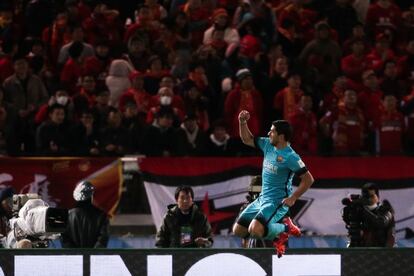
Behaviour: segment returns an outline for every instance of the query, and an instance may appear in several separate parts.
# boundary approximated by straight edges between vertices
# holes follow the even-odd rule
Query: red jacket
[[[263,102],[261,94],[257,90],[253,89],[249,91],[242,92],[239,87],[237,87],[229,93],[226,98],[224,107],[226,120],[228,124],[229,128],[229,133],[231,137],[239,137],[239,126],[238,115],[241,110],[247,110],[250,114],[250,118],[248,122],[248,125],[252,134],[256,136],[260,135],[262,128],[261,128],[263,108]]]
[[[101,78],[101,76],[104,80],[109,70],[110,65],[112,61],[112,59],[108,59],[104,61],[103,61],[99,59],[95,56],[92,56],[85,58],[84,65],[84,69],[86,74],[95,76],[97,78]],[[101,75],[104,74],[104,76]]]
[[[128,101],[131,101],[136,103],[138,112],[147,113],[149,110],[152,96],[148,93],[145,91],[138,91],[133,88],[130,88],[124,92],[121,96],[119,100],[119,108],[121,111],[125,111],[125,106]]]
[[[35,120],[34,120],[37,125],[39,125],[43,122],[47,120],[48,114],[48,109],[49,107],[48,103],[44,103],[46,104],[41,105],[38,110],[35,116]]]
[[[392,3],[389,8],[385,9],[381,7],[376,3],[374,3],[369,6],[367,13],[366,20],[366,26],[371,33],[375,34],[382,33],[386,29],[392,29],[397,31],[401,23],[401,11],[399,7]]]
[[[69,95],[73,95],[76,94],[77,90],[78,82],[79,78],[83,75],[83,66],[71,58],[69,58],[67,62],[65,64],[62,70],[60,77],[61,82],[63,83],[68,90]]]
[[[111,47],[115,46],[120,44],[122,40],[121,36],[122,30],[122,25],[118,17],[114,15],[92,14],[91,16],[85,19],[82,23],[82,27],[84,28],[86,41],[93,45],[95,45],[97,41],[103,37],[106,37],[108,40]]]
[[[378,122],[377,132],[378,138],[378,146],[377,150],[381,155],[394,154],[401,154],[402,150],[402,138],[405,127],[404,124],[404,116],[400,112],[396,111],[392,112],[388,112],[384,111],[380,116]]]
[[[341,68],[345,75],[355,81],[361,81],[361,77],[363,72],[370,67],[370,62],[365,55],[361,57],[357,57],[353,54],[351,54],[341,59]]]
[[[315,115],[313,112],[305,113],[303,109],[297,109],[289,118],[293,131],[292,143],[296,151],[301,154],[317,154],[317,120]]]
[[[364,116],[362,112],[359,108],[349,108],[345,106],[340,106],[337,112],[335,113],[328,112],[321,120],[321,124],[327,124],[331,126],[335,152],[338,154],[346,154],[358,152],[362,149],[365,132],[365,123]]]
[[[148,34],[151,40],[151,41],[155,41],[159,36],[160,31],[156,24],[153,23],[153,21],[148,21],[148,24],[146,21],[145,24],[140,23],[136,23],[129,25],[126,29],[123,39],[124,43],[128,43],[129,39],[135,35],[136,35],[138,31]]]
[[[61,28],[55,23],[53,25],[44,29],[42,33],[42,41],[49,47],[48,56],[50,59],[52,64],[55,65],[57,61],[60,49],[62,48],[62,46],[70,42],[72,36],[67,26],[65,26]]]
[[[296,8],[292,6],[294,5],[289,5],[282,10],[281,11],[279,16],[278,17],[278,21],[280,25],[285,19],[288,19],[294,22],[296,29],[297,30],[306,35],[306,33],[310,31],[314,26],[316,22],[318,15],[315,11],[309,9],[303,8]]]
[[[196,48],[201,44],[202,44],[204,33],[208,26],[208,21],[211,13],[210,12],[207,8],[202,6],[195,8],[191,8],[189,4],[187,3],[182,6],[181,10],[186,14],[190,25],[197,26],[197,27],[192,30],[191,35],[192,45]]]
[[[378,51],[374,48],[366,57],[369,63],[369,67],[376,71],[377,72],[381,72],[384,66],[384,62],[390,60],[394,60],[396,57],[393,51],[390,49],[387,50],[385,59],[382,59],[382,54],[378,53]]]
[[[6,56],[0,58],[0,86],[4,81],[4,80],[8,78],[9,76],[13,75],[14,71],[13,64],[10,57]]]
[[[367,88],[358,94],[358,101],[359,107],[363,110],[365,119],[366,119],[367,123],[371,122],[374,126],[375,125],[383,106],[382,101],[383,92],[379,90],[377,90],[373,91],[368,88]]]
[[[288,119],[296,110],[298,108],[298,104],[303,94],[303,91],[301,90],[294,92],[288,87],[286,87],[275,95],[273,103],[273,106],[276,110],[283,111],[283,117],[284,119]]]

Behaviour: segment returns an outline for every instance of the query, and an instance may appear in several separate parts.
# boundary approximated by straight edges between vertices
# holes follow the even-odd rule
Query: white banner
[[[251,176],[241,176],[243,177],[234,178],[227,181],[215,183],[207,185],[192,187],[194,191],[194,201],[203,202],[207,192],[209,200],[213,200],[215,210],[234,205],[241,205],[244,201],[251,178]],[[144,182],[145,187],[151,210],[154,223],[158,230],[162,224],[162,220],[167,211],[167,206],[176,203],[174,196],[174,193],[177,187],[160,185],[156,183]]]
[[[319,235],[346,235],[347,233],[341,214],[343,206],[341,200],[351,194],[360,194],[360,189],[343,188],[331,189],[310,188],[302,197],[292,209],[292,215],[295,222],[300,225],[301,229]],[[226,181],[207,185],[193,187],[195,195],[195,199],[200,207],[205,197],[208,192],[208,199],[214,203],[209,209],[220,212],[220,209],[232,206],[239,206],[244,203],[251,176],[243,176]],[[394,208],[395,214],[397,237],[403,238],[407,229],[414,229],[414,188],[405,188],[403,189],[389,189],[380,191],[380,200],[387,199]],[[176,187],[172,186],[165,186],[161,184],[145,182],[145,187],[148,197],[153,218],[155,224],[158,230],[167,211],[167,205],[175,203],[174,194]]]

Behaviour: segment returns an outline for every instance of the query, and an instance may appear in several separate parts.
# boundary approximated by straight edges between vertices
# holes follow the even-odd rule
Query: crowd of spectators
[[[144,154],[150,156],[221,156],[253,155],[257,153],[242,147],[238,137],[238,112],[247,109],[251,115],[249,127],[254,135],[266,135],[272,120],[285,119],[292,123],[294,148],[301,154],[344,155],[387,155],[414,154],[414,3],[401,0],[187,0],[102,1],[92,0],[1,0],[0,6],[0,155],[23,156],[120,156],[128,154]]]

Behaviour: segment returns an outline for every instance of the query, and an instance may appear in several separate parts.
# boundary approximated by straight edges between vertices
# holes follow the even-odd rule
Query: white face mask
[[[161,95],[160,100],[161,105],[167,106],[165,105],[170,105],[172,101],[172,97],[170,96],[162,96]]]
[[[60,96],[56,98],[56,102],[61,105],[66,105],[69,99],[67,96]]]

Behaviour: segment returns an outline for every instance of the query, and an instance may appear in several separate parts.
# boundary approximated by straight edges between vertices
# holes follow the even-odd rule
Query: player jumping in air
[[[314,180],[312,176],[299,156],[291,147],[289,142],[292,132],[290,124],[286,121],[282,120],[274,121],[268,133],[268,138],[264,137],[253,137],[247,125],[250,115],[248,111],[242,110],[239,115],[239,124],[240,136],[244,144],[261,149],[264,155],[262,174],[262,192],[258,198],[250,204],[244,210],[239,216],[233,228],[233,232],[240,237],[245,238],[249,236],[271,240],[274,240],[274,245],[279,258],[285,253],[285,243],[287,242],[289,235],[300,236],[302,231],[293,223],[289,217],[285,217],[290,207],[294,205],[296,201],[312,184]],[[297,175],[301,180],[299,185],[295,192],[292,191],[292,180],[294,175]]]

